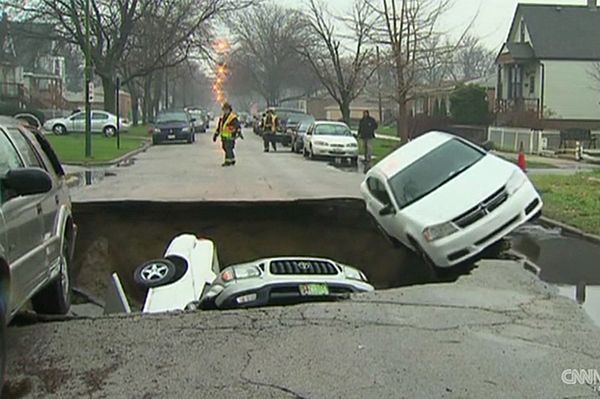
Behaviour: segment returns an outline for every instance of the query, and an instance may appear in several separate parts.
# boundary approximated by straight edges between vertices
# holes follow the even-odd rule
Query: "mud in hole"
[[[264,257],[293,255],[327,257],[362,269],[376,288],[381,289],[432,282],[433,278],[427,267],[408,250],[394,247],[376,228],[364,208],[364,202],[357,200],[317,200],[292,202],[203,203],[116,202],[74,204],[74,216],[79,228],[74,264],[76,285],[100,297],[104,294],[111,272],[118,272],[129,298],[139,305],[146,294],[133,283],[133,270],[144,261],[161,256],[172,238],[181,233],[189,233],[214,240],[217,245],[221,267]]]

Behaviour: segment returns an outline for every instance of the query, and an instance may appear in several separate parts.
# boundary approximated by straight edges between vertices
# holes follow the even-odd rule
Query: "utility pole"
[[[377,77],[378,91],[378,101],[379,121],[379,125],[383,124],[383,113],[381,87],[381,80],[380,65],[381,67],[380,58],[380,53],[379,46],[376,46]]]
[[[90,0],[85,0],[85,37],[86,41],[85,62],[85,154],[86,158],[90,158],[92,154],[91,118],[91,109],[90,96],[92,95],[91,90],[92,90],[91,85],[92,76],[91,71],[91,54],[90,31]]]
[[[117,76],[116,81],[116,100],[115,98],[116,106],[117,127],[116,125],[117,150],[121,148],[120,141],[120,128],[121,130],[120,121],[121,117],[120,116],[120,94],[121,80],[119,76]]]

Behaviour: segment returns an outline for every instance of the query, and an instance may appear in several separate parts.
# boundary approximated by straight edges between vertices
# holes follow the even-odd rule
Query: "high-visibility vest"
[[[218,130],[220,134],[223,139],[232,139],[236,129],[232,124],[237,117],[236,113],[230,112],[230,113],[225,121],[223,121],[223,117],[220,118],[219,123]]]
[[[273,114],[272,114],[265,116],[265,120],[264,125],[265,129],[268,129],[274,132],[276,131],[277,123],[277,116]]]

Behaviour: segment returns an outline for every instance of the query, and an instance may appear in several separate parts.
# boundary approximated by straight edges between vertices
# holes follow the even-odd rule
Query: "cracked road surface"
[[[135,156],[135,162],[130,166],[109,169],[115,176],[108,177],[90,186],[71,190],[75,202],[111,200],[203,201],[262,200],[313,199],[327,197],[359,197],[359,187],[364,175],[355,171],[341,170],[321,161],[307,161],[300,155],[291,153],[289,147],[279,146],[279,152],[262,153],[262,140],[249,129],[244,129],[245,140],[238,140],[236,145],[237,163],[236,167],[222,168],[223,154],[220,143],[212,143],[212,134],[196,134],[197,140],[193,145],[173,144],[155,146]]]
[[[226,312],[197,312],[162,315],[85,319],[69,322],[16,326],[9,329],[9,356],[8,379],[9,397],[60,398],[84,397],[97,398],[358,398],[591,398],[598,397],[592,386],[562,384],[560,375],[565,368],[597,368],[600,361],[600,336],[585,314],[569,300],[558,296],[553,288],[541,282],[515,262],[483,261],[477,269],[454,284],[424,285],[360,295],[352,301]]]

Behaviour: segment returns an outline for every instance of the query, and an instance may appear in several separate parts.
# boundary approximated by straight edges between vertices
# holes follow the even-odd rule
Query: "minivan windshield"
[[[485,156],[484,152],[458,139],[451,139],[428,153],[389,179],[389,184],[399,207],[404,208],[417,201],[445,184],[472,166]]]

